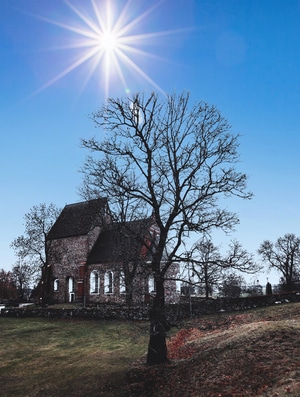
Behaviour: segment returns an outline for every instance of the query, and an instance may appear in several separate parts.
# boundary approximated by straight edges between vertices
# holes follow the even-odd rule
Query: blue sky
[[[82,29],[91,31],[91,21],[97,23],[95,9],[99,10],[105,25],[105,0],[94,0],[95,8],[90,0],[0,0],[0,75],[1,191],[0,267],[9,270],[17,260],[9,246],[12,240],[24,232],[23,216],[32,206],[43,202],[55,204],[59,207],[81,200],[77,192],[83,178],[79,171],[87,153],[80,146],[80,139],[98,133],[88,115],[100,107],[106,95],[119,97],[138,91],[148,93],[157,89],[171,93],[186,90],[191,93],[192,100],[203,100],[216,105],[231,124],[234,132],[241,134],[240,145],[241,162],[239,168],[249,175],[249,186],[255,197],[250,201],[229,200],[228,207],[239,214],[240,223],[231,237],[240,241],[246,249],[254,253],[264,239],[275,240],[286,233],[300,235],[299,228],[300,211],[298,201],[300,194],[299,176],[300,104],[300,0],[155,0],[109,1],[115,7],[111,15],[119,16],[124,8],[124,24],[130,24],[126,35],[142,35],[136,43],[128,43],[144,53],[131,52],[127,54],[132,63],[120,63],[123,80],[111,69],[109,84],[102,62],[91,72],[97,56],[74,68],[84,54]],[[264,283],[268,275],[256,276]],[[218,235],[218,240],[226,245],[226,239]],[[279,277],[276,273],[272,280],[277,281]],[[170,33],[157,35],[160,31]]]

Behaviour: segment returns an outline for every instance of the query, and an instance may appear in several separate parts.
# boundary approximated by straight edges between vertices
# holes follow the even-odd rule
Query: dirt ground
[[[255,397],[280,397],[285,396],[300,397],[300,303],[287,303],[266,308],[252,310],[248,312],[229,314],[219,314],[211,316],[206,316],[188,322],[169,339],[168,345],[170,364],[151,367],[142,364],[143,358],[133,366],[128,375],[132,397]]]

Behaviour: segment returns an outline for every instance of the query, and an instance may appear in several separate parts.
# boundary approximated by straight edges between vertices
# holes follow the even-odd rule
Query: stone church
[[[150,267],[151,253],[160,231],[151,218],[120,223],[113,222],[106,197],[73,204],[66,205],[49,232],[46,239],[47,249],[47,265],[43,272],[43,280],[47,301],[57,303],[75,302],[84,304],[115,303],[139,304],[150,302],[152,297],[155,293],[155,284]],[[174,280],[166,280],[165,285],[166,302],[177,302],[179,294]],[[178,265],[174,264],[169,270],[168,278],[175,278],[178,271]]]

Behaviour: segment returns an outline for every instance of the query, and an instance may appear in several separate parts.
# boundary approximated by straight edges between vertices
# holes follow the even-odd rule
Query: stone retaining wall
[[[85,308],[81,307],[75,308],[43,308],[39,307],[31,308],[6,308],[1,310],[1,317],[20,317],[18,318],[31,317],[58,318],[65,319],[72,319],[111,320],[148,320],[149,317],[148,312],[149,308],[145,307],[137,307],[129,308],[124,306],[102,305],[101,307],[93,308]]]
[[[182,298],[179,304],[166,305],[166,310],[168,318],[172,323],[193,316],[197,317],[203,315],[221,312],[227,312],[240,311],[258,307],[262,307],[277,304],[282,304],[290,302],[300,302],[300,292],[293,292],[289,293],[257,296],[245,298],[225,298],[211,299],[207,300],[193,297],[190,300],[188,297]],[[104,304],[87,308],[82,307],[74,308],[44,308],[35,306],[18,308],[3,308],[1,311],[1,317],[16,317],[20,318],[29,317],[36,317],[70,319],[115,320],[136,320],[145,321],[149,320],[149,313],[150,305],[130,307],[123,305],[112,305]]]

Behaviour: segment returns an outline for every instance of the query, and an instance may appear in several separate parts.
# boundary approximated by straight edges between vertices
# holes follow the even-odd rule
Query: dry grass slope
[[[171,363],[167,365],[152,368],[137,364],[128,375],[132,386],[132,396],[147,397],[172,397],[176,396],[187,397],[300,397],[300,304],[296,303],[255,310],[247,313],[231,315],[210,316],[190,322],[170,339],[169,344]]]

